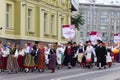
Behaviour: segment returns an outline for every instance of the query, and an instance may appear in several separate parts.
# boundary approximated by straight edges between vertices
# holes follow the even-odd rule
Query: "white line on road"
[[[120,69],[120,67],[116,67],[118,68],[107,69],[98,71],[94,71],[86,73],[73,75],[63,77],[51,79],[52,80],[61,80],[73,78],[86,75],[97,73],[109,71]]]

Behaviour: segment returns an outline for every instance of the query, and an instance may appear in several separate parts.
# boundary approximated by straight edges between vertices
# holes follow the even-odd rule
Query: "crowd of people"
[[[111,45],[110,43],[106,43],[106,44],[99,40],[98,40],[96,45],[93,46],[91,42],[92,41],[86,41],[85,45],[81,43],[77,44],[76,42],[69,42],[65,44],[60,44],[56,42],[56,43],[47,44],[43,42],[33,43],[27,42],[23,47],[18,44],[13,43],[9,43],[9,42],[5,44],[0,41],[0,72],[6,71],[7,69],[8,73],[17,73],[22,71],[23,72],[32,72],[36,71],[43,72],[46,70],[51,70],[51,73],[54,73],[56,68],[59,69],[60,69],[65,66],[67,66],[69,70],[70,69],[76,66],[76,64],[83,68],[91,68],[95,65],[100,69],[104,68],[104,70],[107,66],[110,67],[112,66],[112,62],[117,59],[116,58],[113,52],[116,48],[119,49],[119,46],[117,45]]]

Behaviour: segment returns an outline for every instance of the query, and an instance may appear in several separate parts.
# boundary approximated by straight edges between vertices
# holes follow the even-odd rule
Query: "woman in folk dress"
[[[80,64],[80,66],[84,66],[82,64],[82,60],[84,53],[84,49],[83,44],[80,44],[78,49],[77,52],[78,57],[78,61]]]
[[[86,52],[85,50],[86,56],[86,64],[87,62],[86,67],[87,65],[89,69],[90,68],[92,67],[92,55],[93,53],[94,57],[96,56],[95,51],[90,41],[87,43]]]
[[[44,42],[43,44],[42,42],[38,44],[38,52],[39,50],[38,59],[38,68],[39,72],[44,72],[45,66],[45,55]]]
[[[32,72],[35,66],[34,58],[31,54],[32,48],[31,43],[27,43],[26,45],[25,43],[26,50],[25,51],[25,55],[24,64],[25,72],[29,72],[31,70]]]

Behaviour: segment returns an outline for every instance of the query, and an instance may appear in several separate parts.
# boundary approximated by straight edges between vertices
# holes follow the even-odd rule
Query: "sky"
[[[95,0],[96,2],[96,4],[101,4],[114,5],[120,5],[120,0]],[[91,1],[92,2],[94,0],[79,0],[79,3],[89,3]]]

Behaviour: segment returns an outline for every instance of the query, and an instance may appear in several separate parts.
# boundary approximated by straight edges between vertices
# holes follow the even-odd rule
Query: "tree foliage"
[[[80,26],[84,24],[84,20],[82,15],[83,14],[79,12],[79,13],[76,14],[72,16],[72,20],[71,23],[76,26],[75,27],[78,31],[80,28]]]

